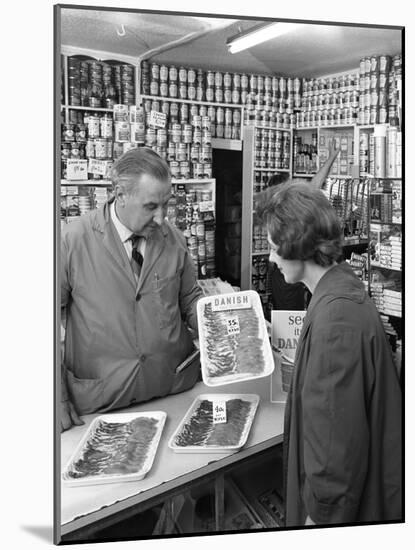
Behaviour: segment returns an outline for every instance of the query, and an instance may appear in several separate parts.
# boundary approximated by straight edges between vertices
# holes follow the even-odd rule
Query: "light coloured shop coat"
[[[391,350],[377,310],[348,264],[342,263],[329,270],[319,282],[311,299],[297,348],[294,374],[286,406],[284,450],[285,454],[286,526],[304,525],[307,514],[317,524],[365,522],[377,522],[402,519],[401,464],[402,435],[401,430],[401,392],[396,369],[392,361]]]
[[[156,397],[185,390],[194,385],[199,375],[199,365],[194,365],[177,375],[174,370],[193,351],[193,340],[184,320],[196,331],[196,303],[202,294],[196,280],[194,266],[189,256],[184,237],[177,229],[167,222],[155,230],[147,240],[143,266],[137,286],[127,253],[111,221],[109,204],[82,217],[79,222],[67,225],[63,231],[61,247],[61,306],[66,309],[67,319],[65,345],[65,361],[69,394],[79,414],[84,414],[124,407]]]

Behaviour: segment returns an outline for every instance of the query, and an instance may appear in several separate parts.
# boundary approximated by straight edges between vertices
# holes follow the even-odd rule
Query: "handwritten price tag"
[[[227,331],[228,335],[235,335],[240,333],[240,331],[239,320],[237,316],[232,316],[227,318]]]
[[[167,117],[168,116],[164,113],[152,110],[150,112],[150,116],[149,125],[154,128],[158,128],[162,129],[166,127]]]
[[[226,402],[225,400],[216,400],[212,402],[213,412],[213,422],[214,424],[219,423],[227,423]]]

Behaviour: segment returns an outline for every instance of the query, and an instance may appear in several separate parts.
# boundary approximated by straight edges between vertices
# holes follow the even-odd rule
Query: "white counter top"
[[[230,384],[217,388],[208,387],[201,382],[187,392],[158,399],[117,412],[154,411],[160,410],[167,412],[167,419],[152,468],[145,478],[139,481],[76,487],[61,484],[61,534],[63,535],[170,490],[261,451],[282,441],[285,393],[278,392],[282,401],[278,403],[270,401],[271,376],[256,380]],[[197,395],[204,393],[249,394],[254,393],[260,395],[260,401],[246,445],[239,452],[228,454],[206,453],[200,454],[174,453],[168,446],[168,441]],[[83,416],[86,425],[72,428],[61,435],[61,464],[63,469],[91,421],[98,415]],[[279,376],[275,376],[274,380],[279,380]]]

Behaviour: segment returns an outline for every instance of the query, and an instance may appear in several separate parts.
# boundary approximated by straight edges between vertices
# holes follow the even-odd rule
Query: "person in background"
[[[342,255],[342,230],[336,214],[322,191],[302,183],[288,182],[263,192],[257,205],[257,214],[267,228],[271,250],[270,260],[278,265],[287,283],[303,282],[312,294],[296,351],[293,376],[286,403],[284,437],[286,526],[339,524],[369,522],[402,521],[402,461],[401,390],[390,347],[378,311],[361,283],[346,262],[337,263]]]
[[[111,174],[114,197],[100,209],[92,211],[64,228],[61,241],[61,309],[67,320],[62,364],[61,430],[83,423],[79,415],[112,410],[190,388],[198,379],[201,364],[194,362],[178,374],[175,369],[193,352],[193,338],[189,328],[197,332],[196,304],[202,293],[197,284],[195,269],[188,252],[184,235],[166,220],[166,211],[171,192],[171,176],[167,163],[152,150],[144,147],[130,150],[115,162]]]
[[[297,311],[306,310],[311,297],[310,293],[302,282],[291,284],[286,283],[283,275],[275,263],[271,275],[272,304],[274,310],[280,310]],[[304,183],[318,189],[322,187],[339,152],[336,148],[334,140],[331,140],[329,144],[329,155],[327,160],[317,173],[311,180],[304,180]],[[288,174],[278,173],[272,176],[268,182],[268,187],[278,185],[288,180]],[[301,181],[300,179],[295,181]]]

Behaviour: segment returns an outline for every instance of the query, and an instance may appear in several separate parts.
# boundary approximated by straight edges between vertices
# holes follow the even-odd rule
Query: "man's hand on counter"
[[[86,423],[79,417],[76,411],[74,406],[70,400],[62,400],[61,403],[61,432],[62,432],[72,427],[72,425],[82,425]]]

